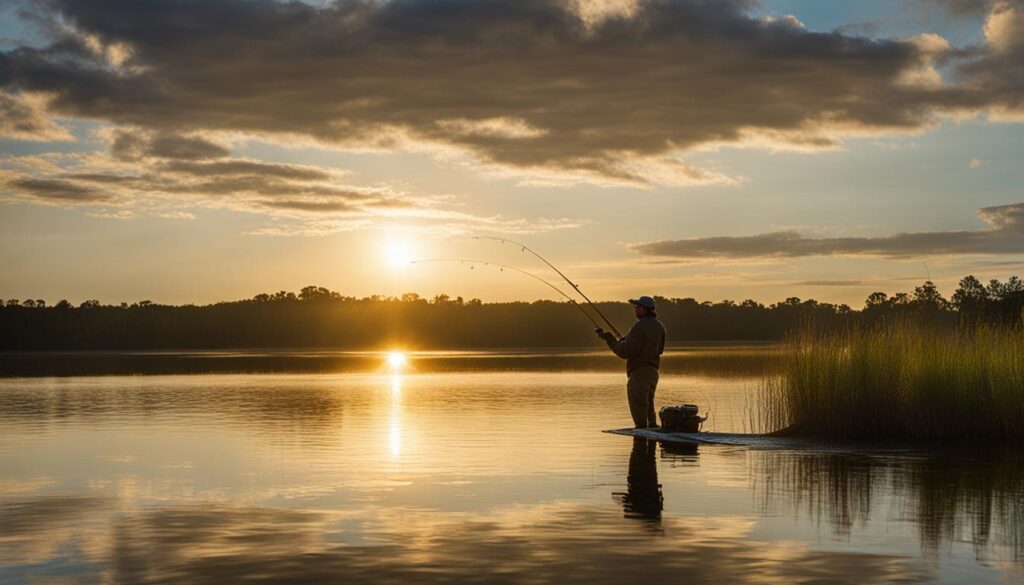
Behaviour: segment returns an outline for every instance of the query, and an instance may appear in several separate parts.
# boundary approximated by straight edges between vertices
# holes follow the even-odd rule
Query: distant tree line
[[[322,287],[308,286],[299,291],[257,295],[251,299],[205,305],[170,306],[145,301],[106,306],[93,299],[74,306],[65,299],[51,306],[41,299],[0,301],[0,350],[120,350],[325,347],[357,349],[399,345],[412,348],[485,348],[598,346],[591,324],[569,303],[548,301],[487,303],[440,294],[429,300],[411,292],[400,297],[373,296],[364,298],[348,297]],[[859,311],[843,304],[824,303],[792,297],[769,306],[752,300],[711,302],[685,298],[657,298],[659,316],[669,330],[671,342],[714,341],[776,341],[798,325],[809,323],[828,330],[899,316],[951,327],[987,322],[1020,325],[1024,316],[1024,283],[1017,277],[985,284],[968,275],[948,300],[929,280],[909,293],[872,293]],[[598,305],[623,333],[631,326],[631,309],[624,303],[605,302]]]

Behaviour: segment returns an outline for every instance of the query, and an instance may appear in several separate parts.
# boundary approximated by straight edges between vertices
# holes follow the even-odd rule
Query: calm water
[[[967,451],[916,451],[895,455],[861,449],[853,454],[706,446],[684,450],[599,432],[629,425],[621,372],[586,370],[589,356],[425,355],[397,374],[381,368],[381,355],[365,354],[359,372],[0,378],[0,583],[61,582],[179,583],[280,582],[408,583],[413,582],[545,583],[668,582],[939,582],[1004,583],[1024,580],[1024,464],[1019,453],[989,448]],[[711,411],[710,431],[750,431],[749,394],[763,365],[751,348],[676,351],[658,390],[658,403],[697,402]]]

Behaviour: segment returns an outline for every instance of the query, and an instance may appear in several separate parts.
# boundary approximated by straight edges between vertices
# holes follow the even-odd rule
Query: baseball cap
[[[629,299],[628,302],[634,305],[639,305],[651,310],[655,310],[655,302],[653,298],[649,296],[641,296],[637,299]]]

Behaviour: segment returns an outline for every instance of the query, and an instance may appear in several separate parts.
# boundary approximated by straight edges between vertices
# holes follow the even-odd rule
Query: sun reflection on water
[[[401,454],[402,433],[401,422],[401,410],[402,376],[398,373],[393,373],[391,377],[391,402],[390,425],[390,452],[392,459],[399,459]]]

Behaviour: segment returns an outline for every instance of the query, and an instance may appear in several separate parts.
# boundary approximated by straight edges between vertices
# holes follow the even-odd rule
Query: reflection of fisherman
[[[611,333],[599,328],[595,330],[599,337],[605,340],[612,351],[619,357],[627,360],[627,395],[631,414],[636,428],[658,427],[658,423],[654,407],[654,396],[659,377],[660,356],[664,351],[666,332],[655,311],[655,301],[650,296],[642,296],[638,299],[631,299],[637,320],[625,337],[620,340]]]
[[[663,496],[657,474],[656,454],[657,442],[640,437],[634,437],[633,446],[629,461],[627,480],[627,492],[613,494],[622,504],[625,517],[652,520],[660,520],[663,508]]]

